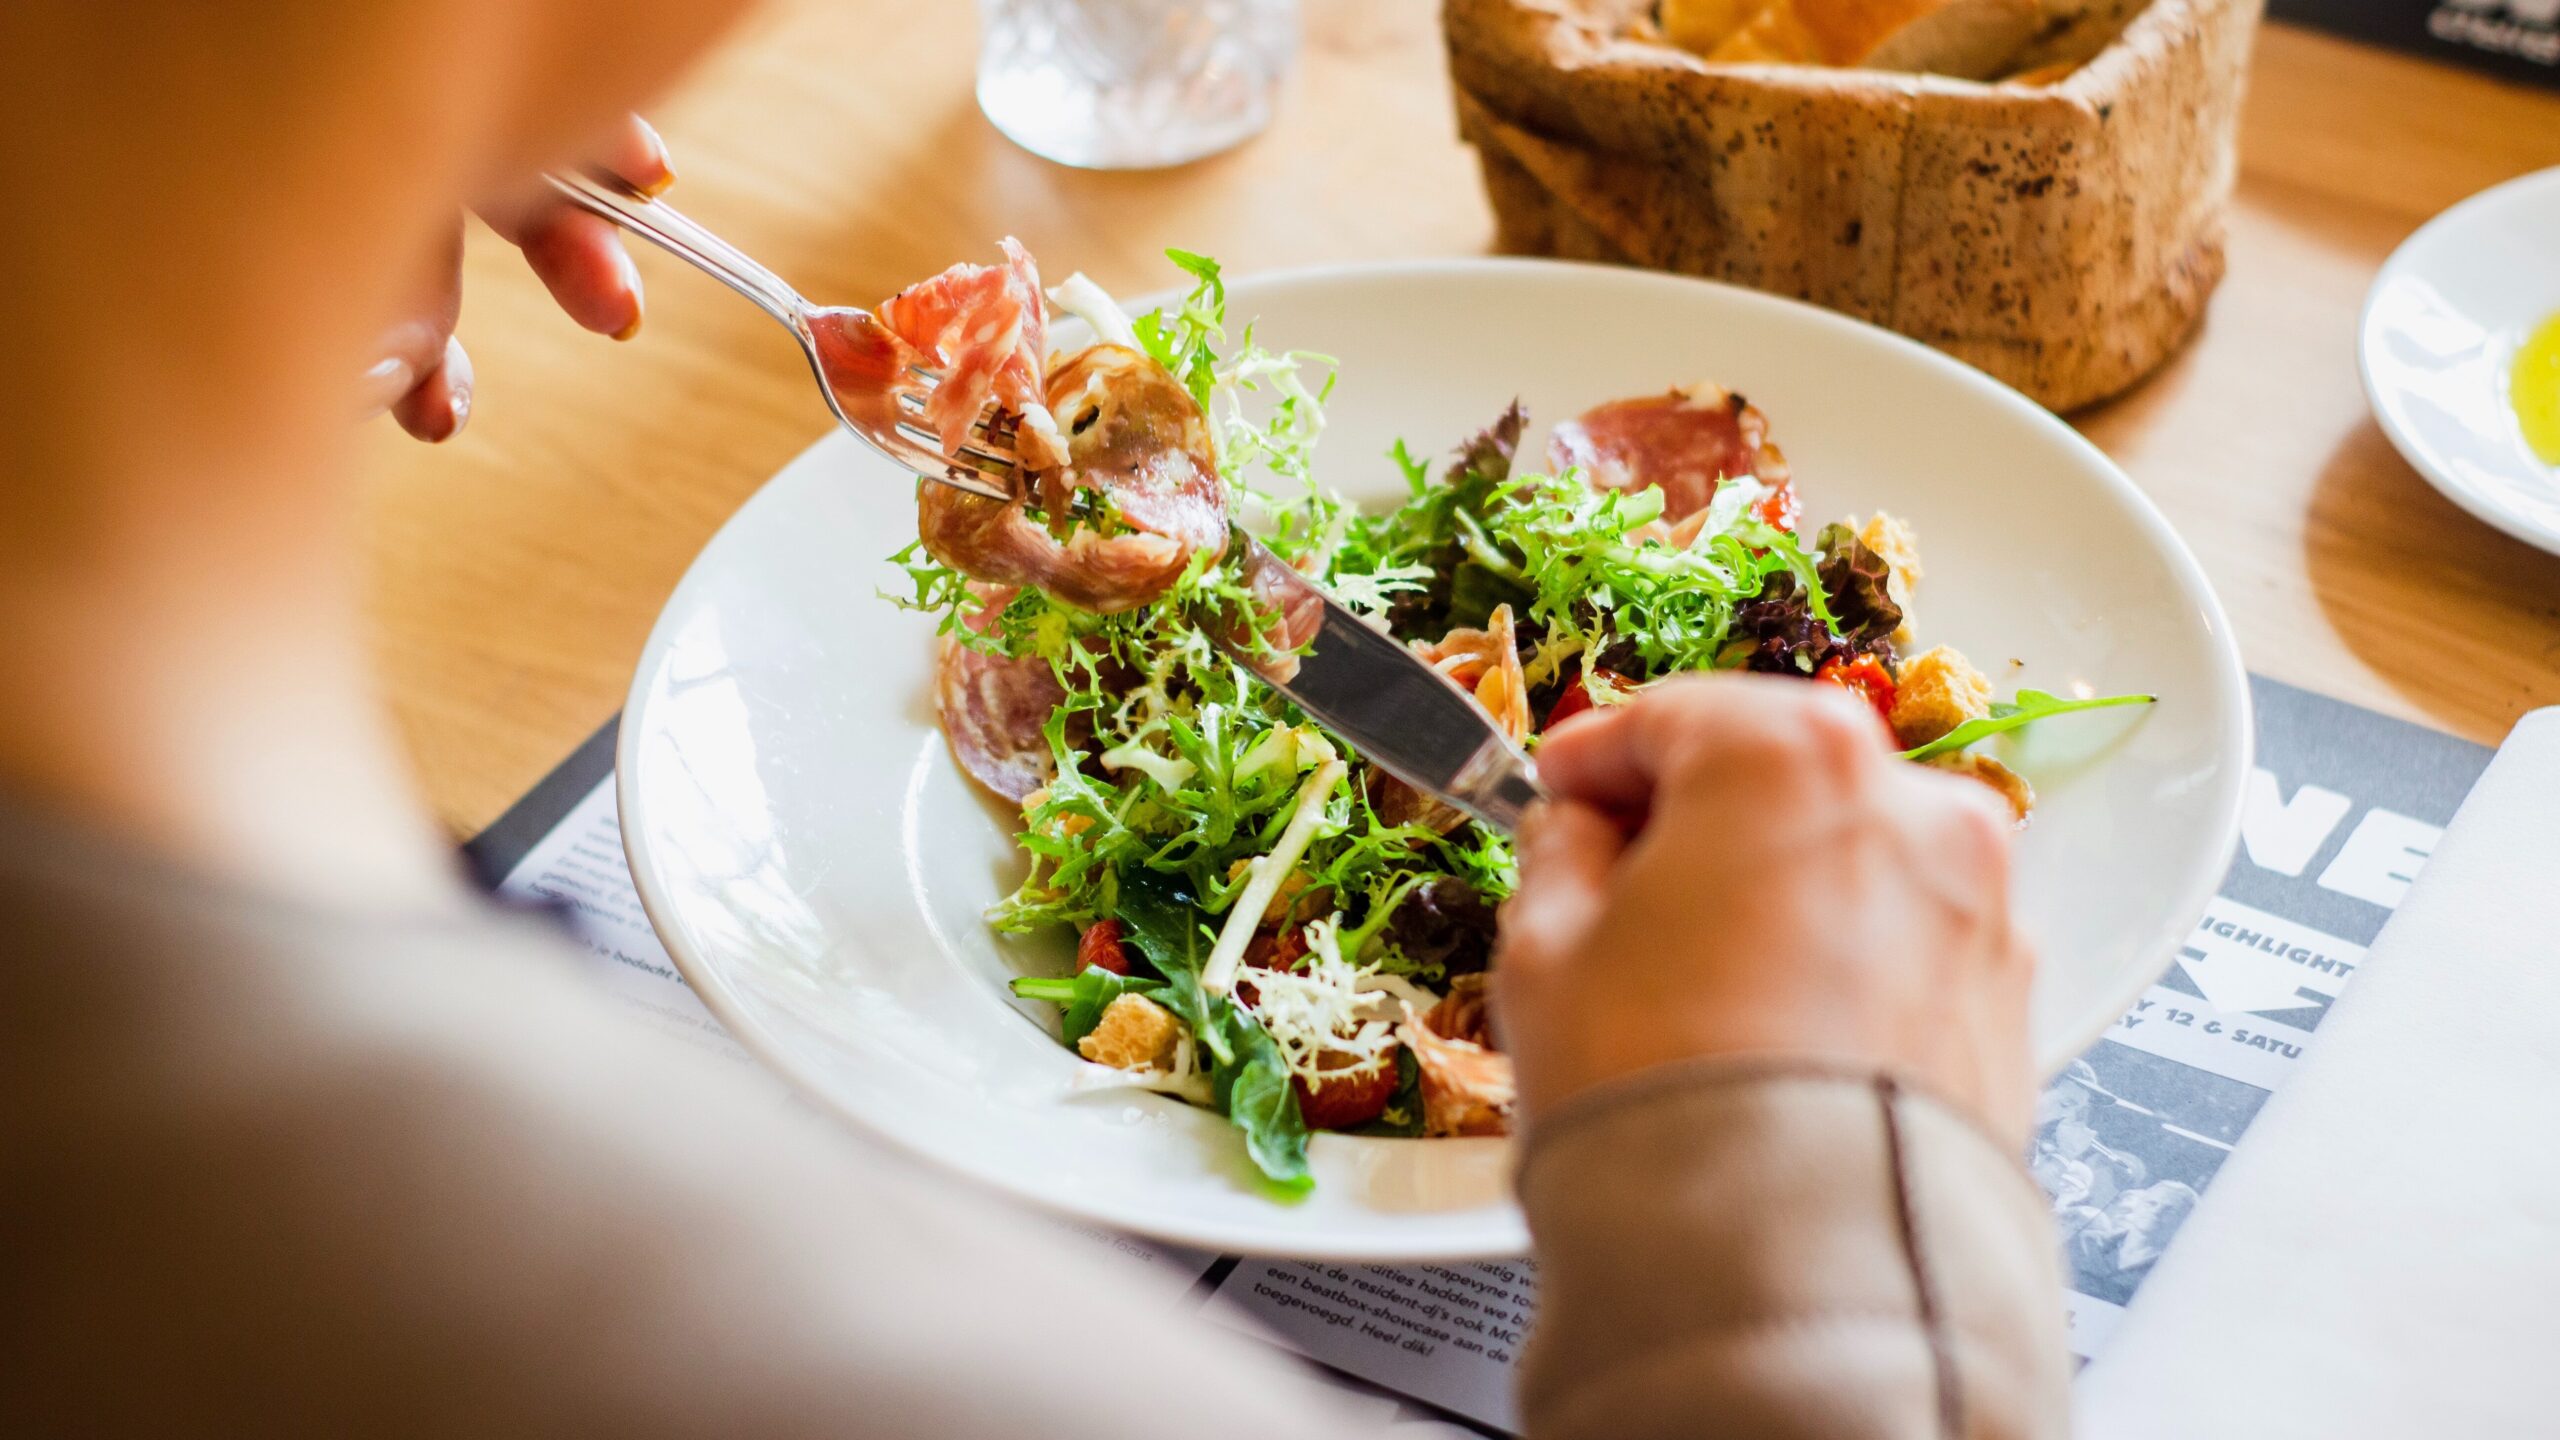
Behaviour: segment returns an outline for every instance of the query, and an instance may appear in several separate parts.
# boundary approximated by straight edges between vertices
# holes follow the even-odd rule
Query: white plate
[[[2407,461],[2452,501],[2481,520],[2543,550],[2560,553],[2560,471],[2529,449],[2507,394],[2514,353],[2540,322],[2560,311],[2560,167],[2529,175],[2476,194],[2426,223],[2386,260],[2369,294],[2360,324],[2360,368],[2369,403],[2385,433]]]
[[[1158,1096],[1070,1091],[1079,1063],[1002,986],[1012,974],[1062,970],[1066,946],[1005,942],[979,916],[1021,873],[1008,816],[965,784],[932,723],[927,622],[878,597],[903,579],[884,559],[913,537],[911,481],[833,433],[777,475],[712,541],[669,601],[640,663],[622,723],[618,772],[626,843],[641,898],[695,990],[737,1037],[830,1106],[907,1150],[1055,1211],[1163,1239],[1227,1251],[1401,1262],[1519,1252],[1526,1234],[1506,1191],[1508,1142],[1315,1138],[1313,1196],[1277,1204],[1251,1182],[1241,1144],[1221,1118]],[[2213,891],[2233,848],[2250,737],[2245,682],[2222,613],[2186,549],[2117,468],[2057,419],[1982,374],[1880,330],[1758,293],[1630,270],[1532,262],[1471,261],[1364,266],[1250,279],[1233,287],[1232,317],[1259,316],[1265,343],[1323,349],[1343,362],[1320,473],[1355,497],[1384,501],[1401,488],[1383,453],[1396,436],[1439,453],[1521,395],[1543,420],[1699,376],[1740,386],[1770,415],[1814,517],[1889,506],[1917,526],[1928,571],[1917,608],[1924,639],[1958,644],[2008,685],[2157,691],[2163,702],[2136,721],[2048,727],[2045,756],[2024,759],[2045,800],[2021,844],[2020,913],[2045,948],[2033,1019],[2037,1055],[2055,1069],[2102,1031],[2160,970]]]

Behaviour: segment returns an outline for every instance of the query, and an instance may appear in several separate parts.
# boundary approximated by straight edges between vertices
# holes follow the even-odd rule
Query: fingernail
[[[632,119],[646,139],[658,169],[658,174],[638,183],[643,195],[654,197],[671,188],[677,178],[666,146],[661,136],[645,118],[635,115]]]
[[[362,414],[369,416],[386,410],[415,387],[418,378],[414,369],[406,360],[394,357],[384,359],[367,369],[361,378]]]
[[[645,297],[642,280],[635,264],[628,252],[617,248],[615,252],[622,279],[632,298],[633,313],[631,319],[611,336],[618,341],[628,341],[639,333],[645,313]]]

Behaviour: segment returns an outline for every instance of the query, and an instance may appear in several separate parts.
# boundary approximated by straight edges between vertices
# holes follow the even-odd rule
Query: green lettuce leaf
[[[1025,998],[1062,1004],[1061,1035],[1064,1044],[1071,1048],[1096,1028],[1104,1011],[1121,995],[1133,993],[1163,1003],[1163,985],[1141,977],[1123,976],[1097,966],[1088,968],[1073,977],[1024,977],[1011,981],[1012,992]]]
[[[2030,723],[2054,716],[2106,708],[2154,703],[2157,697],[2147,694],[2129,694],[2088,698],[2064,699],[2042,691],[2029,689],[2019,691],[2014,702],[1995,702],[1988,717],[1965,722],[1939,738],[1903,752],[1905,760],[1921,761],[1964,749],[1983,739],[2022,728]]]

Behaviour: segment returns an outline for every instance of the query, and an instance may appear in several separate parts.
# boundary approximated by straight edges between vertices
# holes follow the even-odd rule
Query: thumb
[[[1607,909],[1610,878],[1627,842],[1623,830],[1601,810],[1577,801],[1557,799],[1534,808],[1517,837],[1521,881],[1503,910],[1501,932],[1502,965],[1521,963],[1533,969],[1552,965],[1579,942]]]

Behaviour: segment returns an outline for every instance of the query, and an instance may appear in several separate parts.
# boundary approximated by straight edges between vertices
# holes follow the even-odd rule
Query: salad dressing
[[[2528,446],[2543,463],[2560,468],[2560,311],[2543,320],[2516,352],[2510,369],[2509,400]]]

